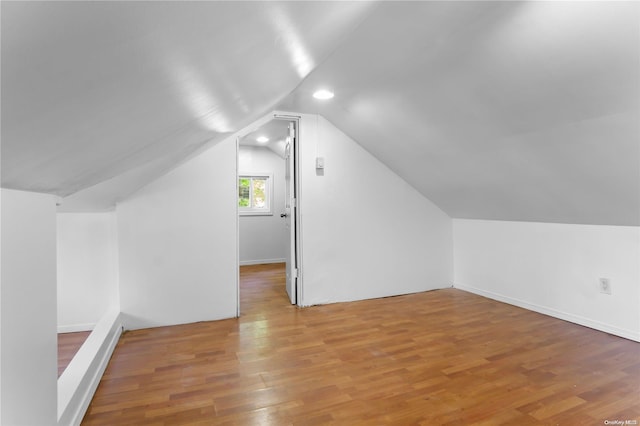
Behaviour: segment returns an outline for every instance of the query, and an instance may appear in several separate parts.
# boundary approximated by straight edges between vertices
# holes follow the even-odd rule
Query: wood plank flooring
[[[61,333],[58,334],[58,377],[60,377],[75,355],[89,335],[92,331],[81,331],[83,332]]]
[[[299,309],[289,304],[284,288],[284,269],[282,265],[261,265],[241,268],[241,318],[127,332],[122,336],[84,420],[85,425],[403,425],[601,425],[607,420],[640,421],[640,344],[454,289],[449,289],[389,298]]]

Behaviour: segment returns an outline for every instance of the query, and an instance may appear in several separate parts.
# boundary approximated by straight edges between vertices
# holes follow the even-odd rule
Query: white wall
[[[1,412],[0,425],[53,425],[57,423],[57,343],[56,320],[56,210],[54,197],[49,195],[1,189],[1,289],[0,308],[1,325],[0,340]]]
[[[117,276],[117,248],[115,211],[103,213],[57,213],[58,291],[58,332],[65,332],[91,330],[106,312],[108,308],[119,304]]]
[[[322,117],[307,115],[302,118],[300,136],[301,195],[303,275],[302,305],[309,305],[381,297],[451,287],[453,279],[453,263],[451,219],[437,207],[360,146]],[[324,173],[316,173],[315,156],[322,156],[325,160]]]
[[[273,174],[273,190],[272,215],[266,216],[239,216],[239,242],[240,264],[253,264],[283,262],[286,255],[286,246],[288,238],[285,222],[280,216],[284,209],[285,185],[284,181],[285,167],[285,160],[269,149],[262,147],[240,146],[238,156],[239,172],[267,172]]]
[[[475,293],[631,339],[640,340],[640,227],[580,225],[470,220],[454,219],[454,232],[455,286]],[[599,293],[598,282],[599,277],[609,278],[613,291],[612,295]]]
[[[308,305],[389,296],[452,286],[453,274],[451,219],[352,140],[321,117],[306,115],[301,120],[300,146],[303,279],[302,305]],[[236,235],[237,214],[236,149],[235,137],[230,137],[141,190],[117,206],[121,306],[126,328],[139,328],[233,317],[236,313],[237,244]],[[315,158],[318,153],[326,158],[325,175],[316,174]]]
[[[236,141],[232,136],[137,192],[117,206],[121,307],[126,327],[131,329],[228,318],[236,316],[237,298],[237,273],[236,208],[237,198],[236,165]]]

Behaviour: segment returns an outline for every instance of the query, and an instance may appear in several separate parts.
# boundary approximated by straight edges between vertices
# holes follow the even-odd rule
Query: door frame
[[[295,135],[293,144],[294,156],[294,165],[293,170],[295,206],[292,221],[292,228],[295,233],[294,246],[292,252],[292,257],[295,261],[297,267],[296,292],[296,306],[302,306],[303,286],[302,240],[302,227],[300,209],[301,201],[300,170],[300,154],[299,150],[300,142],[300,131],[301,115],[274,112],[246,127],[237,133],[235,142],[236,148],[235,181],[236,204],[235,202],[236,218],[236,317],[240,318],[240,271],[239,248],[240,244],[239,233],[239,228],[240,222],[238,208],[238,192],[237,188],[239,175],[239,147],[240,139],[252,132],[257,128],[273,120],[281,120],[295,123]]]

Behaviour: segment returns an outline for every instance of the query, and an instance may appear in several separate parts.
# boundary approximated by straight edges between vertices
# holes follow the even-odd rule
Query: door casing
[[[301,233],[302,227],[300,209],[301,192],[299,166],[300,162],[299,145],[300,126],[301,116],[274,113],[271,119],[284,120],[294,123],[295,129],[293,143],[293,175],[295,206],[293,210],[292,223],[292,229],[295,234],[293,239],[292,258],[295,264],[297,271],[295,290],[296,299],[294,303],[298,306],[302,306],[303,288],[302,247],[302,238]],[[240,289],[239,266],[239,224],[238,203],[236,199],[236,263],[238,266],[236,280],[236,317],[240,317]],[[239,143],[241,138],[252,131],[253,126],[249,126],[236,137],[236,177],[235,181],[237,186],[239,169]],[[263,124],[271,120],[265,120]]]

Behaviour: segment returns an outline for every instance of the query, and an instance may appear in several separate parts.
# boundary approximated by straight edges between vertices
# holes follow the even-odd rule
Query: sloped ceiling
[[[78,196],[92,187],[114,199],[161,174],[206,143],[214,143],[274,109],[321,113],[453,217],[640,226],[640,4],[636,2],[221,2],[2,2],[2,187]],[[321,104],[309,96],[319,86],[332,87],[337,97]]]
[[[289,122],[285,120],[274,119],[251,131],[239,139],[239,145],[244,146],[263,147],[270,150],[277,155],[284,159],[286,150],[286,140],[289,134]],[[262,142],[257,139],[261,137],[264,137],[268,139],[266,142]]]
[[[365,16],[370,5],[366,3],[226,2],[2,2],[2,187],[67,195],[153,163],[153,169],[161,173],[204,144],[220,139],[258,118],[299,84]],[[331,22],[331,31],[326,31],[326,22]]]
[[[453,217],[550,222],[627,225],[640,225],[640,3],[588,2],[427,2],[382,3],[363,24],[279,106],[287,109],[321,113]],[[317,86],[330,85],[337,95],[329,105],[312,102],[309,95]]]

